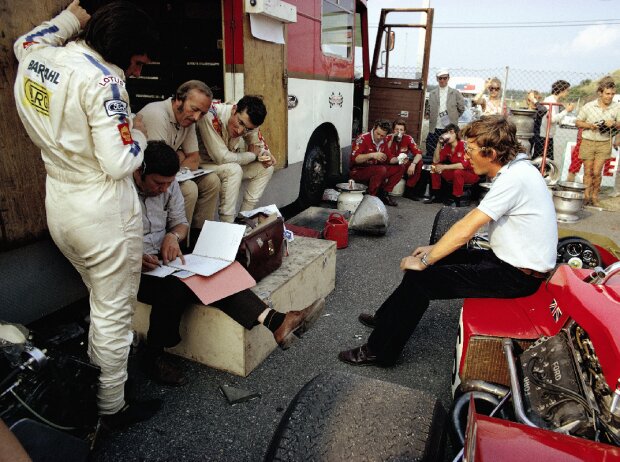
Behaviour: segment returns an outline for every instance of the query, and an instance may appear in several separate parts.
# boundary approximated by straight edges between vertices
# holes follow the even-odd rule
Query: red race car
[[[462,308],[456,345],[452,385],[454,400],[448,416],[435,397],[426,392],[351,374],[329,373],[318,375],[298,393],[283,417],[271,443],[265,460],[443,460],[446,419],[450,422],[453,450],[465,446],[454,460],[477,461],[620,461],[620,273],[619,248],[607,238],[591,234],[571,235],[561,229],[557,265],[554,273],[533,296],[515,299],[466,299]],[[446,207],[437,214],[430,240],[432,245],[463,214],[462,210]],[[477,236],[469,245],[485,248],[485,236]]]

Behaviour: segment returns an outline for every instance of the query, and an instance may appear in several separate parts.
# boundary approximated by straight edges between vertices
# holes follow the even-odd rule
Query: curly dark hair
[[[139,55],[146,55],[153,60],[159,47],[159,36],[152,20],[144,11],[129,1],[116,1],[100,7],[91,17],[80,34],[78,38],[82,39],[108,62],[112,63],[124,70],[129,68],[132,56]]]

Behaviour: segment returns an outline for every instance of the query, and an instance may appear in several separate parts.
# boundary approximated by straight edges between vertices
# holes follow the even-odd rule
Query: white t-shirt
[[[515,267],[526,268],[542,272],[546,272],[554,268],[556,263],[558,235],[555,210],[551,194],[541,174],[529,161],[526,154],[519,154],[516,159],[501,168],[494,180],[489,191],[477,208],[494,220],[489,223],[489,239],[491,247],[497,257]]]
[[[551,106],[545,106],[551,113],[551,125],[549,133],[549,137],[553,138],[555,134],[557,125],[561,124],[563,119],[569,112],[565,109],[560,112],[560,106],[553,105]],[[539,135],[544,138],[546,135],[548,114],[545,114],[542,118],[540,131]],[[545,103],[558,103],[557,97],[554,95],[549,95],[542,101]]]

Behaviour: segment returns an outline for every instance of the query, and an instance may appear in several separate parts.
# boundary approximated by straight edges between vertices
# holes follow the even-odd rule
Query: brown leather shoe
[[[372,314],[366,313],[362,313],[358,316],[358,320],[364,325],[371,328],[375,328],[376,327],[376,323],[375,316]]]
[[[273,334],[276,341],[281,349],[285,350],[289,348],[291,344],[311,327],[313,323],[317,320],[324,309],[325,305],[325,300],[321,298],[309,306],[302,310],[294,311],[290,311],[285,314],[285,318],[282,324]]]
[[[338,359],[346,363],[353,365],[360,366],[377,365],[377,359],[375,355],[371,352],[366,344],[361,346],[350,350],[343,351],[338,354]]]
[[[181,386],[185,384],[187,380],[182,371],[167,358],[163,354],[152,359],[146,361],[145,367],[145,371],[151,379],[161,384],[172,386]]]

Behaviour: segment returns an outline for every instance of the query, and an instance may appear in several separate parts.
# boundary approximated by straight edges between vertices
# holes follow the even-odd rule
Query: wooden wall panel
[[[260,128],[272,153],[278,161],[276,168],[287,166],[287,120],[288,116],[286,78],[286,45],[281,45],[256,39],[251,35],[249,15],[244,14],[244,94],[258,94],[263,96],[268,113],[265,123]]]
[[[16,38],[59,12],[69,2],[54,0],[42,0],[35,2],[20,2],[12,0],[0,0],[0,97],[0,183],[0,250],[15,247],[35,240],[47,232],[44,206],[45,188],[45,172],[39,151],[30,140],[23,127],[16,111],[13,93],[17,62],[13,52],[13,44]]]

